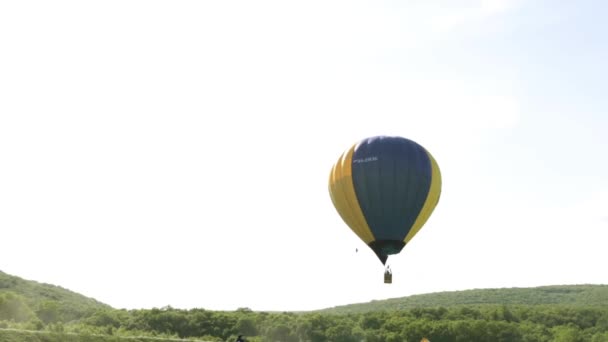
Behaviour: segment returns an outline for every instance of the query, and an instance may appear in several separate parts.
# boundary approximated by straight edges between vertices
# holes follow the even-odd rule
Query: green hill
[[[432,293],[342,306],[307,312],[257,312],[244,308],[234,311],[212,311],[199,308],[185,310],[168,307],[134,310],[118,310],[90,298],[57,286],[26,280],[0,272],[0,341],[30,342],[41,341],[57,342],[62,341],[127,341],[122,338],[145,341],[165,341],[188,338],[204,341],[233,341],[238,334],[245,334],[250,342],[283,341],[373,341],[378,342],[419,341],[424,335],[433,341],[608,341],[608,285],[569,285],[528,288],[478,289],[473,290]]]
[[[376,300],[366,303],[362,303],[339,306],[317,311],[323,313],[360,313],[378,311],[390,311],[426,307],[449,307],[467,305],[551,305],[555,304],[579,306],[608,306],[608,285],[562,285],[558,286],[547,286],[531,288],[476,289],[472,290],[433,293],[383,300]]]
[[[112,309],[109,305],[104,304],[93,299],[55,285],[47,284],[24,279],[4,273],[0,270],[0,320],[2,320],[3,311],[5,316],[12,315],[13,320],[19,320],[26,321],[31,319],[33,315],[37,316],[43,323],[62,322],[67,322],[89,316],[98,311],[104,309]]]

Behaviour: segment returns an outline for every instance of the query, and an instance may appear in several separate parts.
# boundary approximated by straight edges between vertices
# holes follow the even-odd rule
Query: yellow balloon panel
[[[344,152],[332,169],[330,176],[329,189],[331,199],[338,212],[344,221],[355,234],[367,244],[373,241],[374,237],[361,210],[356,196],[352,178],[352,159],[354,150],[356,145],[353,145],[350,149]]]

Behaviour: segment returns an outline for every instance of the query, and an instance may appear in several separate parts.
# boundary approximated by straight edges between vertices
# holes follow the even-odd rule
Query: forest
[[[424,337],[433,342],[464,341],[560,341],[565,342],[608,341],[608,285],[570,285],[515,289],[483,289],[429,294],[375,301],[306,312],[257,312],[245,307],[234,311],[213,311],[200,308],[186,310],[170,307],[134,310],[116,309],[92,299],[54,285],[36,283],[0,272],[0,341],[13,342],[48,341],[89,341],[94,342],[121,341],[128,337],[130,341],[169,341],[179,339],[188,339],[194,341],[234,341],[240,333],[249,341],[314,342],[390,342],[419,341]]]

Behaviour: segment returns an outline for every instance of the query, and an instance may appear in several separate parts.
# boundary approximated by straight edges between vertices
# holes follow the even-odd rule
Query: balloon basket
[[[392,273],[391,273],[387,271],[387,272],[384,273],[384,283],[387,284],[391,284],[392,282]]]

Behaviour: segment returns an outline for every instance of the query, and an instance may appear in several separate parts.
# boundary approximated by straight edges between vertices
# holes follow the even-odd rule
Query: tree
[[[15,294],[11,292],[6,292],[8,293],[0,294],[0,321],[3,320],[19,322],[25,322],[33,319],[37,316],[34,313],[26,303],[24,298],[22,296]]]
[[[249,315],[243,317],[239,317],[239,318],[236,324],[236,330],[241,334],[249,336],[253,336],[258,335],[258,330],[255,323],[254,318]]]
[[[62,321],[60,305],[57,301],[47,300],[41,302],[38,306],[36,313],[39,319],[43,321],[46,324],[54,323]]]
[[[563,325],[557,326],[552,328],[551,331],[553,335],[553,342],[583,342],[583,341],[580,335],[580,329],[571,324],[565,326]]]

